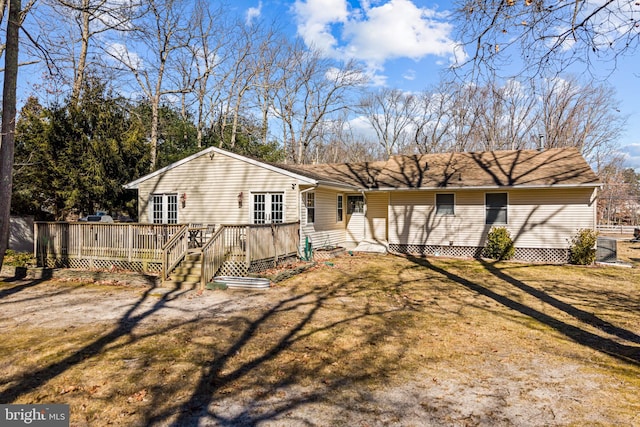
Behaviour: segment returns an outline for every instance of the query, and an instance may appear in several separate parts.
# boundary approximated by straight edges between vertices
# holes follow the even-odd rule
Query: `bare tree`
[[[365,83],[366,77],[360,68],[352,61],[339,68],[326,59],[317,51],[304,49],[299,43],[291,44],[282,67],[284,78],[276,94],[276,116],[281,122],[283,130],[283,140],[290,159],[295,163],[304,163],[311,160],[309,149],[313,143],[321,137],[323,121],[327,120],[339,113],[349,105],[348,97],[349,91]]]
[[[598,223],[605,224],[638,224],[638,214],[640,206],[640,184],[639,177],[632,168],[626,168],[623,163],[624,158],[619,155],[614,157],[602,169],[598,175],[603,184],[603,188],[599,191],[598,204]]]
[[[354,124],[365,120],[360,118],[353,119],[349,116],[349,112],[345,110],[331,120],[325,121],[322,142],[316,145],[316,159],[318,163],[328,163],[361,162],[382,160],[387,158],[386,153],[381,145],[374,139],[357,132],[353,128]]]
[[[591,83],[582,86],[576,78],[538,80],[537,85],[528,80],[525,84],[512,79],[500,85],[495,81],[485,85],[445,83],[430,91],[423,92],[420,96],[420,114],[414,119],[415,141],[418,152],[470,151],[537,148],[540,143],[540,134],[545,148],[576,146],[588,160],[599,164],[611,156],[617,139],[624,128],[626,118],[618,113],[613,91],[608,86]]]
[[[8,246],[10,227],[10,213],[12,189],[12,176],[15,147],[16,103],[16,93],[18,73],[19,30],[21,23],[21,0],[9,0],[5,50],[4,80],[3,85],[2,114],[2,120],[0,132],[0,267],[1,269]]]
[[[454,15],[458,23],[458,36],[469,55],[469,60],[474,66],[475,71],[486,69],[494,72],[510,60],[512,55],[519,55],[526,65],[521,74],[536,75],[562,71],[575,62],[585,63],[590,70],[593,60],[610,60],[611,70],[615,69],[615,60],[621,55],[634,53],[640,39],[638,28],[640,10],[634,1],[605,0],[600,2],[551,0],[508,0],[500,1],[478,0],[462,0]]]
[[[185,66],[183,71],[186,77],[185,86],[192,86],[195,99],[195,113],[198,147],[202,147],[203,136],[205,127],[212,119],[216,104],[219,99],[221,92],[215,88],[217,74],[221,73],[220,66],[225,61],[228,54],[224,48],[229,44],[228,35],[233,34],[227,27],[227,18],[225,10],[221,7],[214,10],[209,7],[209,3],[203,0],[199,0],[195,5],[191,20],[192,26],[192,36],[185,57]]]
[[[480,87],[474,84],[469,84],[463,85],[459,84],[450,86],[452,93],[452,102],[450,103],[449,120],[450,122],[448,143],[445,151],[451,151],[458,152],[475,150],[477,140],[479,120],[481,116],[482,110],[485,106],[479,101],[479,97],[482,93]]]
[[[133,29],[125,34],[130,45],[124,45],[114,41],[106,46],[105,52],[116,62],[119,70],[129,72],[146,98],[150,103],[152,114],[150,128],[150,159],[151,167],[155,168],[157,158],[159,111],[162,100],[169,95],[177,95],[191,90],[179,85],[167,85],[167,75],[173,75],[171,69],[178,69],[177,60],[178,52],[188,46],[189,37],[188,26],[185,17],[190,16],[185,12],[186,4],[179,0],[147,0],[145,12],[139,19],[132,22]]]
[[[410,131],[419,107],[416,97],[412,94],[403,92],[397,89],[383,88],[377,92],[369,94],[362,98],[356,110],[367,118],[385,151],[387,158],[398,151],[403,151],[404,147],[410,140]]]
[[[566,79],[555,79],[545,80],[537,92],[541,99],[538,133],[545,136],[544,146],[548,148],[555,147],[576,146],[589,161],[599,158],[608,157],[614,150],[614,146],[626,123],[626,118],[618,113],[618,105],[612,89],[606,86],[590,83],[582,86],[574,76]]]
[[[282,61],[282,57],[286,50],[287,42],[282,36],[270,29],[269,29],[263,38],[257,52],[257,54],[252,60],[252,67],[258,71],[255,76],[253,90],[260,115],[260,139],[263,144],[267,144],[269,136],[269,122],[274,110],[274,101],[276,92],[281,86],[281,82],[286,77],[282,71],[278,66]]]
[[[68,80],[71,87],[71,98],[73,103],[77,103],[87,72],[92,66],[91,57],[97,56],[96,46],[100,35],[111,30],[126,31],[139,6],[135,0],[130,2],[115,2],[111,0],[47,0],[43,3],[46,7],[35,18],[41,30],[39,38],[46,52],[44,60],[54,62],[57,70],[70,70],[70,77],[62,76],[64,80]],[[42,56],[42,51],[35,51]]]
[[[453,102],[453,93],[449,91],[443,86],[432,90],[424,91],[418,95],[417,99],[418,105],[418,111],[413,120],[414,138],[414,143],[418,152],[424,154],[438,152],[445,150],[447,140],[451,124],[450,115],[450,107]]]

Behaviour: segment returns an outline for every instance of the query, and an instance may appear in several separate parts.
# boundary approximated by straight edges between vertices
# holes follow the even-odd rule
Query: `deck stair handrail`
[[[169,241],[162,247],[162,281],[164,281],[168,278],[169,274],[180,262],[185,256],[188,250],[188,245],[189,241],[188,234],[188,225],[183,225],[177,233],[173,235]]]
[[[213,278],[216,273],[221,267],[225,261],[225,226],[221,226],[203,246],[202,248],[200,289],[203,290],[207,282]]]

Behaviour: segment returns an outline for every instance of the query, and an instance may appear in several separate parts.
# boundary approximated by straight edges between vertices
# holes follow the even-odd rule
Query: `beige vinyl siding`
[[[306,217],[306,207],[301,202],[302,234],[301,244],[304,244],[304,238],[308,236],[314,248],[333,247],[343,245],[345,240],[345,219],[341,222],[336,222],[337,200],[337,194],[344,194],[336,191],[324,188],[318,188],[312,191],[315,193],[315,222],[312,224],[307,224]],[[346,207],[342,217],[346,217]],[[305,196],[302,194],[303,200]],[[346,196],[344,198],[346,204]]]
[[[371,239],[375,241],[387,241],[387,229],[388,207],[389,195],[385,192],[380,192],[378,193],[368,193],[365,195],[366,207],[365,234],[365,239]]]
[[[477,245],[484,226],[484,204],[482,195],[465,194],[461,192],[455,194],[455,215],[436,215],[435,197],[436,191],[404,191],[390,193],[389,214],[389,242],[393,243],[417,245],[448,245],[452,242],[456,245]]]
[[[485,224],[485,190],[455,191],[455,216],[439,216],[435,214],[435,191],[408,191],[391,193],[389,211],[389,242],[400,244],[429,245],[484,246],[487,234],[491,227]],[[566,248],[569,240],[579,228],[591,228],[595,226],[595,196],[593,188],[578,188],[574,189],[541,189],[537,190],[519,189],[502,191],[508,193],[508,222],[507,227],[515,241],[516,247],[529,248]]]
[[[565,248],[569,246],[569,241],[576,233],[579,228],[595,228],[595,211],[596,207],[595,198],[595,190],[591,188],[578,189],[530,190],[514,190],[509,192],[509,211],[508,226],[517,247]]]
[[[298,221],[298,184],[295,178],[216,152],[213,158],[208,155],[203,155],[140,183],[138,190],[139,198],[139,222],[149,222],[149,194],[168,193],[187,194],[185,208],[179,200],[178,219],[179,223],[245,224],[251,221],[252,192],[284,192],[284,222]],[[238,207],[238,194],[243,193],[242,207]],[[293,183],[296,187],[292,188]]]

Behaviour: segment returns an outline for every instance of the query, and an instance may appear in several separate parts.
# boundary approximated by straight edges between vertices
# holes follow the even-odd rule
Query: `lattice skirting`
[[[252,261],[248,268],[245,262],[237,261],[226,261],[222,266],[216,275],[223,276],[244,276],[250,273],[259,273],[266,270],[290,264],[297,261],[297,255],[292,255],[287,257],[278,258],[276,263],[273,258]]]
[[[461,246],[420,245],[396,244],[389,244],[389,251],[397,253],[424,256],[440,256],[466,258],[481,258],[483,247]],[[569,258],[569,253],[568,249],[537,248],[516,248],[514,258],[516,260],[531,262],[539,262],[557,264],[563,264],[568,262]]]
[[[64,258],[47,258],[44,267],[51,268],[68,268],[92,270],[107,270],[114,269],[141,272],[161,272],[162,268],[162,264],[158,262],[128,261],[118,260],[88,259]]]

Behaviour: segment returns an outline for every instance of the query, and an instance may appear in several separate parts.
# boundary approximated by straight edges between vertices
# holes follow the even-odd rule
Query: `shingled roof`
[[[278,166],[322,182],[346,185],[361,189],[416,189],[461,188],[532,187],[563,186],[596,186],[601,185],[596,175],[576,148],[559,148],[558,149],[479,152],[465,152],[393,156],[387,161],[377,162],[284,166]]]

